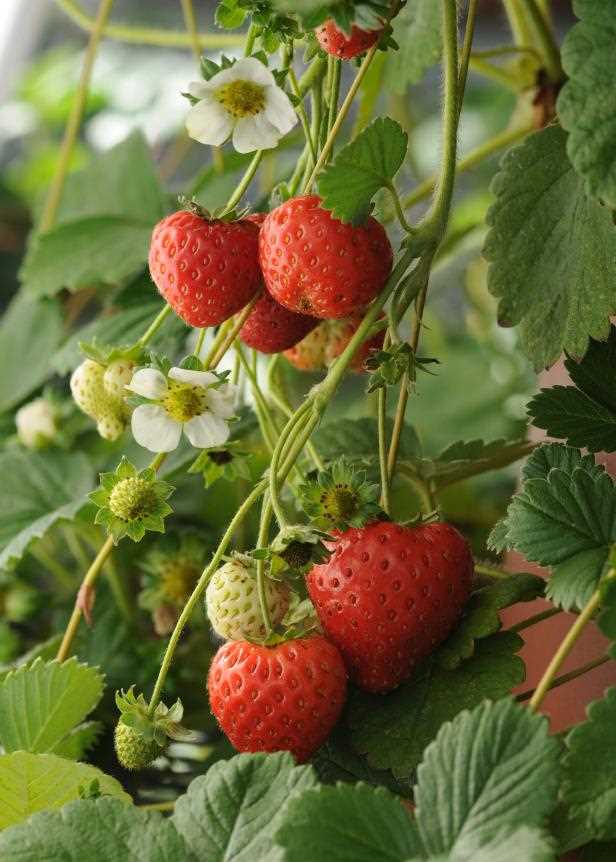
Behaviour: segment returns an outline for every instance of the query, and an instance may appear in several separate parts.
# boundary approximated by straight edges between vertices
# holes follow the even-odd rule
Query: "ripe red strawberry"
[[[261,284],[261,275],[258,262],[258,227],[252,222],[245,220],[230,222],[208,219],[194,212],[179,211],[162,220],[154,229],[149,252],[149,265],[152,278],[160,292],[178,316],[191,326],[200,327],[213,326],[221,323],[243,308],[257,292]]]
[[[348,318],[331,321],[324,321],[301,341],[290,349],[284,351],[285,356],[298,370],[311,371],[325,370],[341,354],[362,321],[363,315],[359,313]],[[381,331],[371,338],[365,341],[355,355],[350,365],[350,369],[359,373],[365,370],[364,364],[371,351],[382,347],[385,333]]]
[[[259,241],[260,262],[266,286],[274,298],[289,310],[327,319],[343,318],[363,308],[380,293],[391,271],[393,252],[384,228],[371,216],[360,226],[342,223],[320,207],[320,198],[314,194],[288,200],[270,213],[261,227]]]
[[[327,53],[340,59],[351,59],[365,52],[377,42],[383,29],[371,30],[365,30],[353,25],[350,35],[346,35],[343,31],[339,29],[334,21],[330,19],[315,30],[316,37],[322,49]]]
[[[281,305],[265,289],[240,331],[239,337],[248,346],[266,354],[278,353],[295,345],[305,337],[318,323],[318,319],[290,311]]]
[[[327,563],[314,566],[307,578],[308,590],[326,634],[340,649],[350,674],[360,687],[372,692],[386,692],[398,686],[448,635],[458,619],[469,596],[473,571],[473,560],[468,544],[456,530],[446,523],[430,523],[410,528],[387,522],[374,522],[362,528],[351,528],[341,534]]]
[[[344,705],[346,693],[346,673],[343,661],[336,647],[319,634],[283,642],[271,647],[243,641],[229,641],[219,649],[211,665],[208,677],[208,686],[211,708],[222,729],[236,749],[241,752],[275,751],[288,750],[301,762],[307,760],[324,742],[333,728]]]

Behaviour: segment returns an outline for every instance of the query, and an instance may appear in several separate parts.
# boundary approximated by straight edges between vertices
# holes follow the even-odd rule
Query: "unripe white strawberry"
[[[97,422],[97,430],[103,438],[112,441],[118,439],[125,430],[130,411],[123,398],[110,394],[105,387],[104,382],[105,368],[100,364],[90,359],[86,359],[76,368],[71,377],[70,385],[73,398],[80,409]]]
[[[225,564],[213,575],[206,592],[207,613],[213,628],[216,633],[228,640],[258,639],[264,637],[265,631],[260,608],[254,571],[239,561],[233,560]],[[271,622],[274,627],[281,622],[288,608],[289,602],[288,587],[267,577],[265,583],[266,598]]]
[[[56,412],[52,404],[44,398],[38,398],[23,406],[16,412],[15,417],[18,438],[25,447],[31,449],[43,448],[52,441],[57,431]]]
[[[125,388],[131,381],[135,368],[135,363],[126,359],[118,359],[109,363],[104,372],[103,379],[104,386],[107,393],[117,398],[122,398],[126,395]]]

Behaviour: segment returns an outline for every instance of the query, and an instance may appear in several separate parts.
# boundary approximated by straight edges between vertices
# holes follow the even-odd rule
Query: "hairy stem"
[[[543,54],[546,70],[551,80],[557,83],[563,79],[563,72],[559,48],[553,33],[536,0],[521,0],[527,15],[530,26],[535,37],[534,41]]]
[[[166,304],[157,315],[140,338],[136,341],[136,346],[145,347],[158,331],[166,319],[170,314],[172,310],[168,304]]]

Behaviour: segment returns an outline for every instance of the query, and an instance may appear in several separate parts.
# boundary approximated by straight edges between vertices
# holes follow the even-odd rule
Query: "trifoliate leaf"
[[[601,840],[616,838],[616,688],[610,688],[603,699],[592,703],[587,710],[587,720],[572,729],[565,740],[569,752],[564,759],[564,779],[562,794],[573,815],[583,816],[591,829],[594,838]]]
[[[557,109],[562,125],[570,133],[567,145],[567,152],[576,170],[585,181],[588,193],[616,208],[616,153],[613,146],[616,135],[616,69],[614,63],[614,45],[616,41],[616,20],[612,3],[593,0],[575,0],[573,7],[580,22],[569,31],[562,48],[563,69],[569,77],[558,98]]]
[[[47,811],[36,814],[24,824],[10,829],[0,835],[0,857],[25,862],[82,862],[86,859],[96,862],[186,862],[192,862],[182,839],[170,821],[157,811],[144,811],[111,798],[104,797],[95,799],[81,799],[67,805],[60,811]]]
[[[226,762],[218,762],[207,773],[192,782],[187,793],[178,800],[171,820],[184,838],[189,849],[197,858],[215,862],[232,859],[236,862],[253,862],[265,858],[271,846],[271,836],[282,821],[289,803],[297,793],[314,785],[317,779],[309,766],[295,766],[293,759],[288,753],[264,754],[240,754]]]
[[[509,693],[514,686],[523,681],[525,674],[523,661],[514,654],[522,647],[522,640],[515,634],[502,632],[477,642],[474,655],[453,671],[443,669],[436,656],[423,663],[411,678],[390,694],[376,696],[357,691],[351,695],[348,708],[348,721],[351,728],[351,742],[358,752],[366,754],[370,766],[377,769],[391,769],[398,780],[408,780],[420,762],[423,750],[435,737],[441,725],[455,717],[462,710],[472,708],[487,698],[498,699]]]
[[[489,210],[487,220],[490,227],[483,253],[489,262],[488,285],[490,292],[499,299],[498,317],[502,326],[520,325],[523,348],[537,369],[553,364],[564,349],[572,355],[583,356],[590,338],[605,339],[609,331],[609,316],[616,311],[616,282],[613,275],[616,264],[616,232],[610,211],[586,195],[583,182],[572,168],[566,153],[566,135],[559,127],[553,126],[529,136],[524,142],[507,153],[493,184],[496,201]]]
[[[46,809],[59,808],[80,796],[80,789],[89,786],[92,781],[98,781],[102,793],[117,797],[126,803],[130,802],[130,797],[125,793],[117,780],[93,767],[50,754],[33,754],[20,751],[0,756],[0,830],[21,822],[34,813]],[[39,855],[38,859],[47,857]]]
[[[575,386],[556,386],[541,390],[528,404],[528,413],[534,425],[547,431],[548,436],[565,439],[572,446],[584,447],[593,452],[606,451],[616,451],[616,327],[612,326],[608,340],[604,342],[592,340],[586,353],[579,363],[569,356],[564,363]]]
[[[473,593],[464,611],[464,615],[459,625],[441,647],[438,652],[438,661],[444,668],[453,670],[464,660],[473,655],[477,641],[498,632],[501,627],[500,611],[519,602],[532,601],[544,593],[545,580],[531,574],[522,573],[511,575],[495,582]]]
[[[500,545],[521,552],[528,560],[552,568],[552,576],[548,582],[547,595],[554,603],[565,609],[580,608],[587,602],[604,570],[611,544],[616,540],[616,491],[612,479],[600,468],[582,457],[578,450],[570,450],[557,444],[549,444],[535,451],[529,460],[526,473],[535,476],[538,470],[543,469],[552,452],[556,461],[562,460],[562,467],[553,467],[546,475],[526,478],[520,492],[511,500],[505,519],[505,525],[499,528]]]
[[[62,663],[56,661],[44,662],[40,657],[33,664],[24,666],[9,674],[0,684],[0,742],[7,753],[19,750],[41,753],[56,751],[59,744],[96,706],[103,694],[103,678],[97,669],[81,664],[74,657]]]
[[[397,122],[387,117],[377,119],[351,142],[342,148],[318,179],[318,190],[322,200],[321,205],[332,212],[334,217],[344,222],[360,223],[369,216],[372,198],[381,188],[390,186],[406,155],[408,137]]]
[[[398,798],[382,788],[374,788],[361,783],[356,785],[340,784],[334,787],[321,786],[308,790],[289,802],[283,822],[275,836],[276,843],[283,847],[283,862],[315,862],[322,860],[333,862],[404,862],[418,855],[421,846],[411,817]]]
[[[474,852],[491,841],[497,832],[523,826],[541,826],[556,805],[560,778],[558,764],[560,749],[558,741],[550,736],[547,718],[532,713],[512,700],[506,699],[496,703],[484,703],[470,712],[464,712],[441,728],[435,740],[426,750],[417,772],[418,785],[415,790],[416,818],[425,850],[431,855],[450,853],[457,859],[475,859]]]
[[[400,47],[398,51],[388,53],[385,80],[388,87],[398,94],[404,94],[408,86],[419,82],[428,68],[438,63],[441,53],[441,5],[431,0],[408,0],[398,16],[392,21],[393,37]]]
[[[499,469],[515,462],[528,455],[533,446],[526,440],[507,441],[502,439],[489,442],[477,439],[468,441],[460,441],[453,443],[433,459],[417,457],[402,462],[404,468],[408,468],[422,479],[433,482],[438,489],[472,476],[494,469]]]

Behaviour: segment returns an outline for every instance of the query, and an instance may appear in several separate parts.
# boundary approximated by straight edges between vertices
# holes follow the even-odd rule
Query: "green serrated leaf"
[[[44,535],[50,527],[63,518],[70,519],[86,504],[86,495],[92,486],[92,471],[87,457],[80,453],[69,454],[56,451],[43,454],[11,450],[0,454],[0,473],[3,477],[3,492],[0,496],[0,570],[14,564],[25,552],[32,541]]]
[[[401,12],[392,22],[393,37],[400,47],[398,51],[388,53],[385,81],[389,88],[399,94],[404,94],[408,86],[419,82],[429,68],[438,63],[441,53],[442,42],[441,35],[441,14],[440,5],[432,0],[408,0]]]
[[[377,119],[339,152],[332,163],[322,172],[318,180],[318,190],[322,200],[321,205],[332,212],[333,216],[342,221],[356,223],[364,221],[370,213],[370,205],[373,197],[380,189],[389,185],[402,164],[406,154],[408,137],[397,122],[387,117]]]
[[[283,818],[289,802],[297,793],[314,785],[317,777],[309,766],[295,766],[293,759],[288,753],[270,754],[241,754],[226,762],[216,763],[205,776],[199,777],[192,782],[187,793],[178,800],[171,820],[196,858],[216,862],[232,859],[236,862],[253,862],[258,859],[264,859],[271,845],[271,837]]]
[[[242,8],[237,0],[223,0],[217,6],[215,14],[215,23],[220,27],[227,29],[235,29],[241,26],[244,22],[247,13],[246,9]]]
[[[487,220],[490,227],[483,253],[489,262],[488,285],[490,292],[499,299],[498,317],[502,325],[520,325],[523,348],[537,369],[554,364],[563,350],[581,357],[587,348],[589,338],[604,339],[609,334],[609,316],[616,311],[616,284],[613,275],[616,264],[616,233],[610,211],[586,195],[583,182],[571,167],[566,152],[566,135],[558,126],[551,126],[528,137],[524,142],[507,153],[493,184],[496,201],[489,210]]]
[[[359,781],[376,786],[381,786],[405,798],[411,795],[411,791],[408,785],[397,781],[389,770],[378,770],[371,767],[364,756],[359,755],[353,748],[349,742],[347,728],[340,722],[330,736],[327,742],[316,754],[311,761],[320,781],[325,784],[334,784],[338,782],[355,783]]]
[[[424,847],[430,856],[449,853],[457,859],[475,859],[474,853],[483,845],[490,843],[496,833],[524,826],[541,826],[556,805],[560,777],[558,766],[560,747],[557,740],[550,736],[547,718],[533,714],[509,698],[496,703],[484,703],[470,712],[464,712],[442,727],[435,740],[426,750],[417,773],[418,785],[415,790],[416,818]]]
[[[553,443],[536,451],[528,462],[525,481],[520,492],[515,495],[507,511],[504,525],[499,527],[499,542],[492,543],[516,549],[529,560],[552,568],[552,576],[548,582],[547,595],[556,604],[567,610],[574,607],[581,608],[589,600],[604,570],[611,544],[616,540],[616,491],[612,479],[601,469],[582,457],[580,452]],[[552,467],[553,461],[562,465]]]
[[[399,780],[408,780],[420,762],[422,753],[427,744],[433,740],[442,724],[456,716],[462,710],[471,708],[487,698],[497,699],[509,693],[514,686],[523,681],[525,675],[523,661],[514,654],[523,646],[519,636],[506,632],[502,632],[477,642],[474,655],[451,672],[440,666],[437,655],[424,663],[412,676],[395,691],[385,696],[374,696],[357,691],[351,695],[348,708],[348,720],[351,730],[351,741],[357,751],[366,755],[370,766],[377,769],[390,769]]]
[[[531,574],[522,573],[508,576],[473,593],[465,609],[463,618],[458,626],[438,651],[438,661],[444,668],[453,670],[464,660],[469,658],[474,653],[476,642],[499,631],[501,627],[500,611],[519,602],[533,601],[544,593],[545,580]]]
[[[0,685],[0,741],[6,753],[21,750],[37,753],[52,752],[70,731],[94,708],[101,698],[104,684],[102,675],[95,669],[79,663],[75,657],[61,663],[55,661],[45,662],[39,658],[31,665],[24,666],[9,674]]]
[[[50,752],[62,757],[73,760],[82,760],[87,752],[97,741],[105,728],[100,721],[88,721],[81,724],[74,728],[62,739],[56,744]]]
[[[68,802],[79,798],[79,788],[98,780],[102,794],[117,797],[125,803],[131,801],[117,780],[91,766],[71,761],[52,754],[36,754],[20,751],[10,754],[0,755],[0,830],[24,821],[33,813],[47,809],[60,808]]]
[[[574,0],[573,9],[580,22],[569,31],[562,47],[562,61],[568,80],[560,92],[557,105],[558,114],[565,129],[570,133],[567,145],[567,152],[576,170],[585,181],[588,193],[616,208],[616,154],[614,150],[616,135],[616,69],[614,65],[614,45],[616,41],[616,22],[612,3],[593,0]]]
[[[376,418],[364,417],[357,420],[343,418],[328,422],[315,431],[314,441],[318,451],[325,460],[334,460],[339,457],[342,451],[349,460],[372,459],[378,450],[378,430]],[[417,454],[420,450],[420,444],[415,430],[410,425],[405,425],[402,430],[399,453],[402,460]],[[390,419],[386,425],[387,434],[391,435],[393,424]]]
[[[596,840],[606,840],[616,838],[616,687],[608,689],[603,699],[593,702],[587,709],[587,720],[572,729],[566,739],[568,752],[563,761],[564,773],[562,795],[573,816],[582,816]]]
[[[24,862],[80,862],[86,858],[96,862],[183,862],[194,862],[187,852],[184,843],[171,822],[158,812],[141,810],[112,798],[103,797],[95,799],[81,799],[67,805],[60,811],[38,813],[22,825],[10,829],[0,835],[0,854],[3,859]],[[100,790],[104,793],[109,791],[102,783]]]
[[[410,465],[413,471],[419,473],[423,479],[434,481],[439,489],[479,473],[484,473],[491,469],[499,469],[515,462],[526,456],[531,448],[527,440],[506,441],[501,439],[489,442],[478,439],[469,441],[458,441],[449,446],[433,459],[421,458],[411,459]]]

